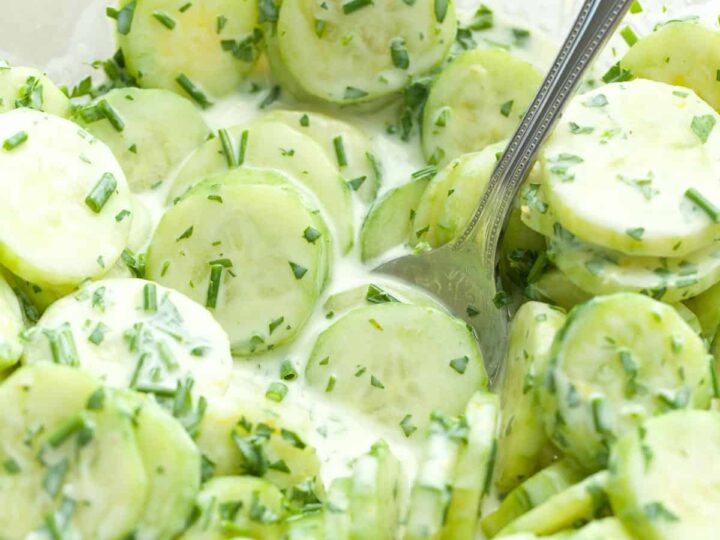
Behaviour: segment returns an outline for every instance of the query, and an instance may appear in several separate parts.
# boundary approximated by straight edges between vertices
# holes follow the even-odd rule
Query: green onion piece
[[[284,360],[281,365],[280,370],[280,378],[285,381],[295,381],[298,377],[298,373],[292,363],[288,360]]]
[[[93,188],[90,193],[86,196],[85,201],[86,205],[95,213],[100,213],[107,202],[117,187],[117,181],[112,173],[105,173]]]
[[[436,19],[440,24],[445,20],[448,10],[448,0],[435,0],[434,5],[434,11]]]
[[[168,14],[164,11],[160,10],[157,10],[152,13],[152,15],[155,19],[168,29],[171,30],[175,28],[176,24],[175,20]]]
[[[106,100],[102,99],[97,106],[104,116],[110,123],[116,131],[120,132],[124,130],[125,125],[124,121],[116,109]]]
[[[28,140],[28,135],[26,131],[21,131],[6,139],[3,143],[3,149],[6,151],[12,151],[20,146]]]
[[[335,151],[337,162],[340,168],[346,167],[348,164],[347,158],[344,146],[344,142],[342,136],[338,135],[333,139],[333,143]]]
[[[288,391],[288,387],[284,384],[279,382],[272,382],[268,388],[265,395],[266,398],[276,402],[281,402],[285,397]]]
[[[396,38],[392,40],[390,47],[391,58],[394,66],[404,70],[408,69],[410,63],[407,49],[405,45],[405,41],[401,38]]]
[[[143,290],[143,305],[144,311],[149,313],[153,313],[157,311],[157,287],[155,283],[145,283]]]
[[[238,164],[239,166],[244,164],[246,155],[248,140],[249,134],[248,130],[244,130],[241,135],[238,158]]]
[[[627,26],[621,30],[620,34],[628,45],[628,46],[632,47],[638,41],[638,37],[634,31],[630,26]]]
[[[259,106],[260,109],[264,109],[268,107],[277,100],[280,96],[281,92],[281,87],[278,85],[274,85],[270,90]]]
[[[217,304],[217,301],[220,288],[222,273],[225,266],[218,264],[211,266],[211,271],[206,300],[206,307],[215,308]]]
[[[720,209],[710,201],[695,188],[690,188],[685,193],[685,197],[690,200],[702,210],[716,223],[720,223]]]
[[[223,153],[225,156],[227,164],[229,168],[234,168],[238,166],[237,156],[235,152],[232,137],[227,129],[220,129],[218,133],[222,146]]]
[[[203,109],[207,108],[213,105],[213,104],[202,90],[191,80],[184,74],[180,74],[175,79],[178,85]]]
[[[364,7],[369,6],[373,4],[372,0],[351,0],[343,4],[342,5],[342,10],[345,15],[350,14]]]

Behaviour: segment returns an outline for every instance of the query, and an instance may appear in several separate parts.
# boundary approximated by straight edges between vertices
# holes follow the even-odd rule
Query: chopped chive
[[[179,74],[175,80],[180,87],[203,109],[207,108],[213,105],[213,104],[202,90],[189,78],[184,74]]]
[[[610,432],[610,427],[608,424],[608,420],[606,410],[606,402],[604,398],[596,397],[592,399],[591,404],[593,423],[596,431],[601,434],[606,434]]]
[[[497,458],[498,442],[497,438],[493,438],[492,444],[489,457],[487,462],[484,481],[483,486],[482,494],[485,495],[489,494],[492,486],[492,481],[496,462]]]
[[[206,302],[206,307],[215,308],[217,304],[217,301],[220,288],[222,274],[224,266],[217,264],[211,266],[211,272],[208,286]]]
[[[516,44],[520,45],[524,43],[530,36],[530,31],[526,29],[518,28],[513,28],[512,33]]]
[[[451,360],[449,366],[454,370],[461,375],[465,373],[467,366],[469,362],[469,357],[463,355],[463,357]]]
[[[3,143],[3,149],[6,151],[11,151],[17,148],[23,144],[28,140],[28,135],[26,131],[21,131],[6,139]]]
[[[328,393],[332,392],[334,388],[336,380],[335,376],[331,375],[328,380],[327,384],[326,385],[325,392]]]
[[[639,227],[635,228],[631,228],[626,230],[626,234],[632,238],[637,241],[641,241],[643,237],[645,230],[643,227]]]
[[[621,30],[620,34],[623,38],[626,43],[631,47],[638,41],[638,37],[634,31],[630,26],[627,26]]]
[[[599,108],[604,107],[609,104],[607,97],[603,94],[598,94],[583,102],[583,106],[590,108]]]
[[[631,6],[630,9],[630,13],[635,14],[641,13],[643,11],[643,7],[642,6],[638,0],[635,0]]]
[[[621,66],[620,62],[616,62],[602,77],[603,82],[607,83],[616,82],[623,82],[628,81],[634,78],[633,72],[628,69]]]
[[[391,57],[394,66],[404,70],[408,69],[410,63],[409,59],[409,55],[406,47],[405,42],[402,38],[396,38],[391,41],[390,49]]]
[[[232,268],[233,264],[231,260],[227,258],[221,258],[219,259],[213,260],[209,262],[210,267],[211,266],[216,265],[220,265],[224,267],[225,268]]]
[[[109,7],[106,7],[105,13],[107,17],[112,19],[117,20],[117,19],[119,15],[119,10],[113,7],[107,6]]]
[[[279,9],[277,4],[272,0],[260,0],[259,5],[259,22],[265,22],[274,23],[278,21],[279,15]]]
[[[593,133],[594,129],[593,127],[581,126],[574,122],[569,122],[570,133],[578,135],[589,134]]]
[[[304,231],[303,236],[309,243],[313,244],[321,237],[322,233],[316,229],[309,225]]]
[[[352,191],[358,191],[367,178],[366,176],[362,176],[355,178],[347,182],[348,185]]]
[[[408,414],[401,420],[400,424],[399,424],[405,436],[405,437],[409,438],[418,428],[412,424],[412,415]]]
[[[179,236],[176,238],[176,242],[178,242],[182,240],[190,238],[192,235],[194,230],[194,226],[190,226]]]
[[[241,138],[239,148],[238,159],[237,161],[239,166],[244,164],[246,155],[249,134],[248,130],[244,130],[241,135]]]
[[[280,370],[280,378],[285,381],[293,381],[297,379],[298,375],[297,371],[293,365],[289,360],[284,360],[281,365]]]
[[[379,389],[384,389],[385,387],[381,380],[376,377],[377,376],[371,375],[370,382],[371,386],[372,386]]]
[[[143,305],[144,311],[149,313],[153,313],[157,311],[157,288],[155,283],[145,283],[143,290]]]
[[[269,334],[272,335],[275,330],[284,322],[284,316],[283,318],[282,316],[278,318],[273,320],[269,323]]]
[[[176,24],[175,20],[168,14],[162,10],[157,10],[152,13],[152,15],[155,19],[168,29],[171,30],[175,29]]]
[[[514,104],[514,100],[511,100],[501,105],[500,113],[505,117],[509,117],[512,110]]]
[[[268,107],[277,100],[280,96],[281,92],[281,87],[278,85],[274,85],[270,90],[266,96],[259,105],[259,109],[264,109]]]
[[[55,464],[49,466],[43,480],[43,487],[50,497],[54,497],[59,493],[64,481],[68,468],[69,463],[67,459],[63,459],[63,460]]]
[[[119,34],[126,35],[130,33],[137,1],[136,0],[132,0],[119,11],[116,18],[117,22],[117,30]]]
[[[435,0],[434,5],[434,11],[436,19],[440,24],[445,20],[448,10],[448,0]]]
[[[64,423],[53,433],[48,437],[47,444],[53,448],[57,448],[60,446],[72,436],[85,427],[85,422],[81,415],[77,415]]]
[[[217,17],[216,24],[216,33],[219,34],[221,33],[228,21],[227,17],[223,16],[225,15],[221,15]]]
[[[711,202],[695,188],[690,188],[685,193],[685,197],[692,201],[697,206],[702,210],[716,223],[720,223],[720,209]]]
[[[124,130],[125,123],[118,111],[106,100],[102,99],[97,105],[98,109],[103,115],[110,123],[116,131],[120,132]]]
[[[87,340],[95,345],[101,344],[104,339],[105,333],[109,328],[100,321],[89,336]]]
[[[192,3],[190,1],[179,8],[179,12],[183,13],[185,12],[192,7]]]
[[[266,398],[276,402],[282,402],[286,395],[288,391],[288,387],[284,384],[279,382],[272,382],[269,386],[265,394]]]
[[[299,122],[299,124],[303,127],[308,127],[310,124],[310,119],[308,115],[307,114],[303,114],[300,119]]]
[[[471,318],[476,317],[480,312],[478,308],[472,305],[468,305],[466,309],[466,314]]]
[[[227,164],[229,168],[234,168],[238,166],[237,156],[235,152],[232,137],[227,129],[220,129],[218,132],[219,136],[222,146],[223,153],[225,156]]]
[[[697,116],[693,118],[691,126],[692,131],[696,134],[704,145],[707,141],[716,124],[716,120],[714,116],[710,115],[705,115],[703,116]]]
[[[104,407],[105,394],[105,390],[101,387],[94,392],[88,399],[86,406],[87,410],[100,410]]]
[[[314,21],[314,27],[315,33],[318,38],[322,37],[325,31],[327,23],[327,21],[322,19],[317,19],[317,17]]]
[[[367,92],[361,89],[354,87],[349,86],[345,88],[344,97],[345,100],[351,100],[360,99],[369,95]]]
[[[414,180],[431,179],[438,174],[438,170],[437,166],[429,166],[412,173],[410,177]]]
[[[333,143],[335,151],[337,162],[340,168],[348,166],[347,158],[344,146],[344,142],[342,136],[338,135],[333,139]]]
[[[112,173],[104,173],[101,178],[86,197],[85,200],[86,205],[95,213],[100,213],[107,202],[114,192],[117,187],[117,181]]]
[[[364,7],[369,6],[373,4],[372,0],[351,0],[343,4],[342,5],[342,10],[345,15],[350,14]]]
[[[370,284],[368,287],[365,299],[368,303],[373,304],[378,304],[394,302],[398,302],[400,301],[376,285]]]
[[[21,469],[18,463],[14,459],[10,458],[3,462],[3,467],[8,474],[17,474],[21,472]]]
[[[290,261],[289,264],[294,275],[296,279],[300,280],[304,277],[308,270],[304,267],[300,265]]]

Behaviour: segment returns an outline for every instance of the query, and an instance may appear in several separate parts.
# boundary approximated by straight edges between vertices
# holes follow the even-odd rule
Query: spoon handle
[[[482,233],[486,236],[478,244],[484,246],[483,256],[486,262],[494,266],[498,241],[512,202],[535,161],[540,147],[555,125],[568,101],[574,94],[586,70],[600,51],[631,5],[634,0],[586,0],[569,34],[539,91],[499,162],[480,201],[473,217],[462,236],[455,242],[455,248],[459,248],[468,240]]]

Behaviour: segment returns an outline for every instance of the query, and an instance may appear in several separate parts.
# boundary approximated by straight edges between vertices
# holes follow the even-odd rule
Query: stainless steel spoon
[[[540,90],[499,162],[469,224],[463,234],[453,243],[435,250],[392,260],[380,266],[377,270],[425,288],[440,298],[454,313],[468,322],[477,333],[491,380],[497,377],[503,362],[508,332],[508,309],[496,307],[493,301],[498,292],[497,255],[500,236],[515,197],[535,161],[539,148],[552,130],[587,69],[618,25],[634,0],[586,0],[562,48]]]

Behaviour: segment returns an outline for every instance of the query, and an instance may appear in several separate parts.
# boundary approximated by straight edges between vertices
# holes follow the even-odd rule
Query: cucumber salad
[[[481,316],[475,306],[455,315],[427,292],[371,272],[383,260],[445,246],[462,234],[508,141],[539,87],[559,40],[490,4],[457,5],[451,0],[123,0],[87,9],[103,14],[102,34],[113,41],[115,54],[85,67],[91,74],[72,81],[30,66],[0,60],[0,540],[392,540],[573,539],[577,540],[716,539],[720,496],[720,27],[716,12],[674,14],[648,0],[639,0],[547,141],[509,216],[498,258],[503,287],[493,301],[512,318],[503,372],[490,381],[477,336],[461,318]]]

